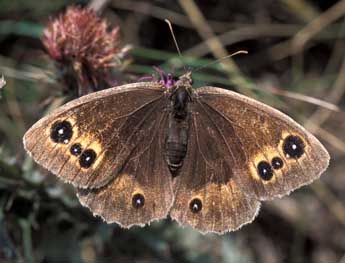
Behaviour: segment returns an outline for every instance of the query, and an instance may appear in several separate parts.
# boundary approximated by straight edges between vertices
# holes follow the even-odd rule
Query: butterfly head
[[[179,77],[179,78],[176,82],[174,86],[173,92],[171,93],[176,93],[177,90],[179,90],[183,89],[190,99],[191,101],[192,87],[192,82],[193,84],[192,75],[191,77],[192,72],[190,71],[188,71],[188,72]]]
[[[193,82],[192,77],[192,73],[193,72],[189,71],[188,72],[179,77],[179,78],[175,85],[177,87],[183,86],[187,88],[187,89],[192,88],[192,84]]]

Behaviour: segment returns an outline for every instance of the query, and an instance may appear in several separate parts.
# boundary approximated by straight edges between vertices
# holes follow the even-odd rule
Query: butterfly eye
[[[145,199],[143,195],[138,193],[134,195],[133,194],[132,201],[132,205],[133,207],[138,209],[139,208],[143,207],[145,203]]]
[[[70,153],[73,155],[77,156],[81,154],[82,152],[82,148],[80,144],[78,143],[74,144],[73,144],[70,149]]]
[[[79,163],[81,167],[85,168],[89,168],[92,165],[96,158],[96,154],[94,150],[90,149],[86,149],[81,155],[79,159]]]
[[[269,163],[265,161],[262,161],[258,164],[257,169],[258,173],[261,178],[266,181],[270,180],[272,178],[273,174],[272,168],[270,164]]]
[[[274,157],[272,160],[272,167],[277,170],[278,169],[282,168],[284,164],[282,159],[278,157]]]
[[[287,158],[299,158],[304,154],[305,150],[305,145],[303,141],[300,137],[292,135],[286,137],[283,144],[283,151]]]
[[[71,139],[73,134],[72,125],[67,121],[58,121],[53,124],[51,128],[50,138],[55,142],[58,143],[62,143],[67,144],[70,140]]]
[[[202,201],[198,198],[193,199],[190,203],[190,209],[193,213],[197,213],[201,211],[202,207]]]

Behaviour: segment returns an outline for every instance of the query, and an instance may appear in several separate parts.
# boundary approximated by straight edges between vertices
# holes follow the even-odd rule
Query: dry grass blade
[[[345,93],[345,57],[344,55],[341,67],[339,71],[338,78],[337,78],[333,87],[327,99],[328,100],[335,104],[337,104]],[[323,109],[318,109],[309,119],[305,126],[313,132],[316,132],[317,126],[321,126],[330,116],[332,112],[326,111]],[[313,127],[311,127],[311,123],[313,123]]]
[[[48,83],[54,83],[55,81],[50,75],[52,74],[49,72],[36,67],[30,66],[29,65],[24,69],[26,70],[18,70],[12,67],[2,66],[0,66],[0,70],[3,71],[6,76],[12,78],[24,80],[29,81],[40,81]]]
[[[89,3],[88,7],[96,11],[97,12],[101,12],[106,7],[110,0],[93,0]]]
[[[280,0],[287,8],[290,12],[295,14],[301,19],[304,21],[308,22],[315,18],[318,14],[318,10],[315,6],[310,4],[309,1],[305,0]]]
[[[311,123],[310,122],[309,129],[313,129],[314,126],[314,129],[321,139],[322,138],[325,142],[326,140],[329,144],[342,153],[345,154],[345,145],[344,141],[331,133],[320,127]]]
[[[229,56],[229,54],[215,34],[198,7],[193,0],[179,0],[179,3],[186,13],[195,27],[200,36],[205,40],[212,39],[212,41],[208,42],[208,46],[212,53],[217,59],[221,59],[225,57]],[[230,72],[235,73],[229,78],[229,82],[239,88],[241,92],[245,94],[251,96],[255,95],[249,90],[252,86],[248,80],[241,72],[237,66],[230,57],[224,59],[222,63],[226,69]]]
[[[325,12],[319,16],[310,23],[295,35],[295,36],[292,40],[292,50],[293,54],[300,52],[309,40],[314,37],[317,33],[321,31],[327,26],[339,18],[344,15],[345,9],[345,0],[342,0],[334,5]]]
[[[294,92],[290,92],[285,90],[283,90],[270,86],[265,86],[265,89],[271,93],[274,94],[302,101],[312,104],[317,105],[325,109],[327,109],[333,111],[339,111],[339,107],[336,105],[332,103],[313,97],[298,93]]]
[[[140,1],[125,0],[123,1],[112,1],[110,6],[120,9],[133,11],[139,13],[157,18],[162,20],[169,19],[173,23],[177,25],[189,28],[194,27],[190,23],[189,19],[185,16],[173,11],[160,7],[154,5],[148,2]],[[229,23],[225,23],[218,21],[209,21],[209,23],[216,32],[223,32],[229,29],[230,25]]]
[[[233,29],[217,36],[216,36],[221,42],[223,46],[228,46],[242,41],[259,38],[266,37],[290,37],[297,33],[301,29],[300,25],[274,24],[263,24],[261,25],[245,25],[239,28]],[[186,55],[197,56],[204,56],[210,52],[209,47],[210,44],[215,41],[215,38],[210,38],[194,46],[188,50],[184,52]]]
[[[331,7],[326,11],[312,21],[302,29],[291,39],[282,42],[273,47],[270,51],[271,55],[278,60],[291,56],[303,51],[310,40],[313,38],[326,27],[344,15],[345,11],[345,0],[342,0]]]
[[[0,81],[0,91],[6,84],[6,80],[5,82],[4,76],[1,76]]]
[[[326,185],[319,181],[315,182],[316,183],[311,184],[311,186],[313,190],[318,196],[327,206],[328,208],[338,221],[345,226],[345,207],[343,203],[330,191]]]

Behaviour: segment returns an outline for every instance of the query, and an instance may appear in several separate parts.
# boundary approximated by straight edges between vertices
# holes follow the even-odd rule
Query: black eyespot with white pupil
[[[145,199],[143,195],[138,193],[134,195],[133,194],[132,201],[132,205],[133,207],[138,209],[139,208],[143,207],[145,203]]]
[[[202,209],[202,201],[198,198],[193,199],[190,203],[190,209],[193,213],[197,213],[201,211]]]
[[[85,168],[89,168],[94,162],[96,158],[96,154],[94,150],[90,149],[86,149],[81,155],[79,158],[79,163],[81,167]]]
[[[274,157],[272,160],[272,167],[277,170],[277,169],[281,169],[282,168],[284,164],[282,159],[279,157]]]
[[[273,173],[271,165],[267,162],[266,161],[262,161],[258,164],[257,169],[257,171],[259,175],[262,179],[267,181],[271,179],[273,177]]]
[[[82,146],[78,143],[74,144],[73,144],[70,149],[71,154],[77,156],[81,154],[82,152]]]
[[[73,132],[72,125],[67,121],[58,121],[53,124],[51,128],[50,137],[52,141],[58,143],[62,143],[66,144],[69,143],[70,139],[72,138]]]
[[[305,152],[305,144],[303,140],[298,136],[291,135],[287,137],[286,137],[283,144],[283,151],[286,157],[289,158],[300,158]]]

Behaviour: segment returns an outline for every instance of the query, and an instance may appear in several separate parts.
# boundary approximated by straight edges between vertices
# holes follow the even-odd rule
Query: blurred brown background
[[[0,261],[11,262],[237,262],[311,262],[320,263],[345,262],[345,162],[345,119],[344,115],[345,103],[345,1],[301,0],[271,0],[249,1],[216,0],[144,1],[113,0],[107,1],[67,1],[1,0],[0,5],[0,74],[4,75],[7,84],[1,91],[0,118]],[[122,229],[115,225],[107,225],[80,206],[71,187],[37,166],[24,152],[21,141],[25,130],[48,111],[73,97],[62,80],[63,72],[47,54],[41,40],[42,32],[49,21],[74,4],[93,7],[112,27],[119,26],[122,47],[130,45],[131,49],[113,73],[114,83],[134,81],[141,76],[153,73],[152,65],[178,73],[183,72],[165,18],[172,22],[177,40],[184,56],[183,60],[188,68],[196,68],[216,59],[240,50],[247,50],[250,54],[222,60],[223,66],[217,64],[194,74],[195,86],[211,84],[237,91],[276,107],[291,116],[310,130],[322,141],[331,154],[331,165],[319,180],[282,199],[264,203],[256,220],[238,231],[221,236],[212,234],[202,235],[193,229],[180,227],[169,219],[160,221],[143,228]],[[331,111],[327,102],[339,106],[339,111]],[[317,101],[307,96],[322,99]]]

